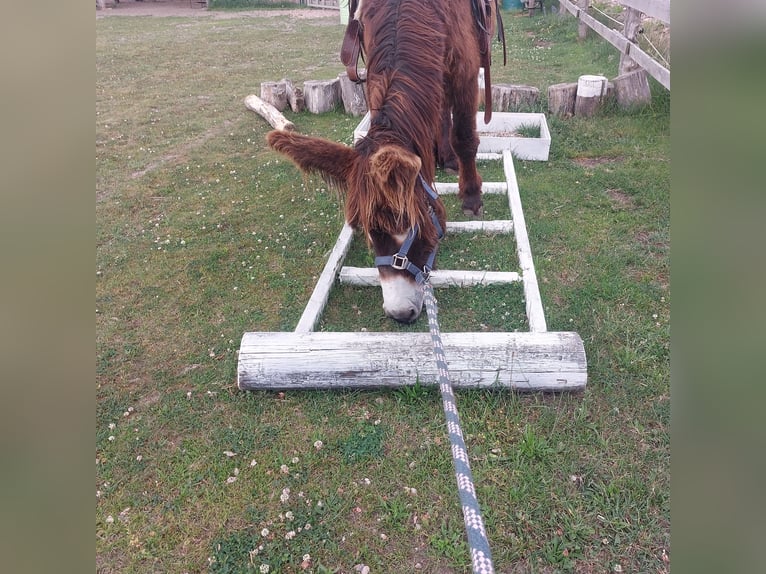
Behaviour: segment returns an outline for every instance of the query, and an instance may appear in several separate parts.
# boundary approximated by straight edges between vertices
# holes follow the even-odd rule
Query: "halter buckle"
[[[406,270],[408,265],[409,261],[406,255],[398,253],[392,256],[392,260],[390,264],[391,267],[397,270]]]

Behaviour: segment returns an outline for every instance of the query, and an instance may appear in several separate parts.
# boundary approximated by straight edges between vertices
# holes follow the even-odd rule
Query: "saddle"
[[[497,37],[503,46],[503,65],[506,66],[506,44],[502,19],[497,0],[470,0],[475,23],[479,37],[481,65],[484,69],[485,112],[484,117],[485,124],[490,122],[492,114],[491,100],[492,101],[490,72],[491,58],[490,35],[489,31],[491,27],[488,22],[488,18],[491,13],[491,3],[494,1],[497,24]],[[349,20],[342,44],[340,54],[341,62],[345,65],[349,79],[356,83],[362,83],[366,78],[361,78],[358,71],[358,63],[360,56],[364,62],[363,45],[363,28],[360,21],[356,17],[359,0],[349,0]]]

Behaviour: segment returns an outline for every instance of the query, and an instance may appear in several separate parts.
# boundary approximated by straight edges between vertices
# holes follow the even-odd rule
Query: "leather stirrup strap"
[[[359,0],[350,0],[349,5],[349,20],[343,40],[340,55],[341,61],[346,67],[347,74],[350,80],[357,83],[361,82],[358,71],[358,61],[360,56],[364,59],[362,55],[362,31],[361,22],[354,17]]]

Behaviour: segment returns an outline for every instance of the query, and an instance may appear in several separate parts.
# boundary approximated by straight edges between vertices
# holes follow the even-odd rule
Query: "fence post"
[[[580,19],[578,26],[578,39],[582,40],[586,39],[588,30],[588,26]],[[581,12],[587,13],[590,2],[590,0],[577,0],[577,4]]]
[[[642,13],[634,8],[626,7],[624,14],[624,19],[623,34],[628,41],[633,44],[637,44],[637,35],[641,25]],[[636,69],[640,66],[625,52],[621,53],[619,68],[619,75],[623,75]]]

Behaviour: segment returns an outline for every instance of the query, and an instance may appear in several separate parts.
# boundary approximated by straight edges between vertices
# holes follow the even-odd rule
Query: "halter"
[[[408,253],[419,231],[419,225],[415,224],[409,231],[407,236],[396,254],[389,256],[375,256],[375,263],[376,267],[389,266],[397,270],[405,270],[411,273],[415,278],[417,284],[422,285],[427,281],[433,268],[436,255],[438,248],[438,244],[429,255],[425,264],[421,270],[409,260]],[[428,196],[431,219],[438,233],[438,241],[444,237],[444,232],[439,222],[433,207],[434,202],[438,200],[438,194],[428,184],[422,174],[419,174],[421,183]]]

